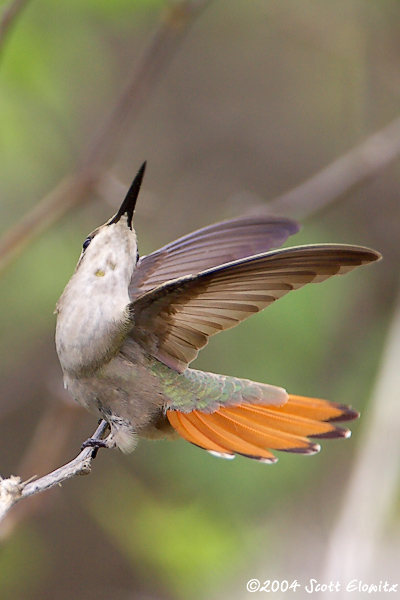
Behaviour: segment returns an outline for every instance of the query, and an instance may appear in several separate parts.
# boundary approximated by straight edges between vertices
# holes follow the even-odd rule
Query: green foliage
[[[46,575],[47,570],[45,566],[48,558],[47,550],[40,535],[34,529],[24,529],[26,530],[14,533],[12,537],[7,544],[0,549],[0,587],[2,600],[14,600],[22,595],[34,593],[40,586]]]
[[[119,547],[126,558],[130,560],[134,569],[140,569],[141,575],[150,582],[155,571],[162,584],[171,590],[175,598],[203,598],[205,594],[213,592],[221,578],[229,572],[238,560],[240,553],[240,540],[237,530],[223,517],[216,519],[213,512],[195,498],[183,503],[176,499],[170,504],[162,497],[156,498],[132,477],[118,469],[110,478],[105,489],[99,490],[92,495],[91,505],[100,525]]]

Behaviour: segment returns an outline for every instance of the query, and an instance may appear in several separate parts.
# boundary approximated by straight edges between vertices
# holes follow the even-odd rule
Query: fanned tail
[[[278,460],[270,450],[277,450],[302,454],[314,454],[320,450],[319,444],[312,442],[309,438],[326,439],[350,437],[351,433],[348,429],[336,425],[337,422],[350,420],[358,418],[359,414],[348,406],[333,403],[320,399],[289,395],[288,401],[282,406],[244,403],[236,406],[225,406],[214,412],[207,413],[196,410],[186,413],[174,410],[167,410],[167,418],[174,429],[186,440],[214,454],[227,458],[232,458],[237,454],[268,463],[273,463]]]

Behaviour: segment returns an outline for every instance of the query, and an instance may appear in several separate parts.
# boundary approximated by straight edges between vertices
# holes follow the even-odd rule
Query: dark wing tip
[[[337,243],[326,243],[322,244],[313,244],[297,247],[293,247],[293,252],[301,249],[311,253],[315,251],[325,252],[328,254],[336,255],[344,260],[344,264],[356,262],[360,264],[366,264],[379,261],[382,257],[381,253],[371,248],[357,245],[352,245]],[[292,250],[292,248],[288,248],[287,250]]]
[[[382,254],[379,252],[367,247],[356,247],[359,251],[360,257],[363,261],[364,264],[369,263],[376,262],[382,259]]]

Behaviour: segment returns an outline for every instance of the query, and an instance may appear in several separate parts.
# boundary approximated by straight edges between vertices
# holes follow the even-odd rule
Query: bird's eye
[[[85,251],[91,242],[91,238],[89,237],[87,237],[83,244],[83,251]]]

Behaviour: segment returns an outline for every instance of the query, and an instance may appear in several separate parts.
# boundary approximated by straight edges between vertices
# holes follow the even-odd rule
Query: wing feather
[[[376,252],[367,248],[339,245],[315,245],[277,250],[247,258],[207,270],[195,276],[190,276],[167,282],[137,298],[130,306],[132,326],[135,338],[156,358],[179,372],[183,372],[208,340],[209,336],[232,327],[261,310],[293,289],[297,289],[308,283],[322,281],[336,274],[344,274],[359,266],[378,260],[381,256]]]
[[[253,216],[224,221],[193,232],[140,259],[131,279],[129,291],[132,300],[142,294],[169,280],[176,279],[191,274],[196,274],[211,268],[249,256],[266,252],[273,248],[277,248],[283,244],[289,236],[299,232],[299,224],[289,219],[271,216]]]

